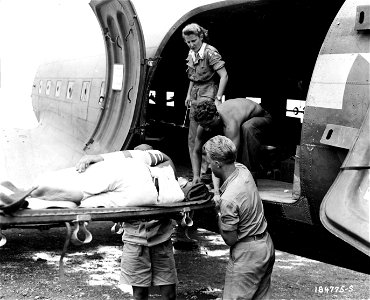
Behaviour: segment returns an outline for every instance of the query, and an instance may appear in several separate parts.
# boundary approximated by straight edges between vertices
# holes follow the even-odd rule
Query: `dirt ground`
[[[9,241],[0,249],[0,299],[51,299],[55,300],[74,299],[130,299],[130,288],[119,284],[120,260],[122,243],[119,236],[110,232],[111,222],[96,222],[88,226],[93,235],[93,240],[90,244],[79,246],[70,245],[64,261],[64,283],[59,280],[59,260],[65,238],[66,230],[62,228],[53,228],[46,231],[40,231],[36,229],[12,229],[3,231]],[[272,299],[370,299],[370,278],[368,274],[361,273],[297,256],[277,250],[272,280]],[[211,232],[200,229],[190,235],[198,241],[196,247],[186,247],[182,244],[176,244],[175,257],[177,265],[179,282],[178,289],[178,299],[216,299],[221,297],[223,284],[225,266],[228,258],[228,248],[223,242],[220,236]],[[152,289],[151,294],[151,299],[160,299],[157,289]]]

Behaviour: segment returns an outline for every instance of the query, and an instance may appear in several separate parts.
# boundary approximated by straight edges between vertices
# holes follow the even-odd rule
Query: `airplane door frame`
[[[144,82],[146,70],[144,62],[145,54],[145,48],[143,35],[140,23],[135,10],[130,0],[91,0],[90,5],[96,16],[101,28],[106,50],[106,70],[104,101],[100,118],[93,132],[87,141],[84,150],[90,153],[100,153],[120,150],[128,145],[135,131],[134,129],[140,116],[140,110],[144,87]]]

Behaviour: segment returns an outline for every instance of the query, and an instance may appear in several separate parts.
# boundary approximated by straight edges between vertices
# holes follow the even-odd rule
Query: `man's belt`
[[[265,232],[251,236],[246,236],[242,238],[239,240],[237,241],[240,242],[248,242],[252,241],[259,240],[265,237],[267,233],[267,231],[265,231]]]

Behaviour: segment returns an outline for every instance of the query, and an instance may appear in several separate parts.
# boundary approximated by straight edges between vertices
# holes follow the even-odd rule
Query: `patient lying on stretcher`
[[[30,203],[39,199],[43,201],[66,201],[74,206],[87,207],[114,207],[131,206],[152,205],[183,201],[184,195],[175,177],[175,168],[170,158],[160,151],[151,149],[149,145],[141,145],[132,150],[119,151],[100,155],[88,155],[81,158],[74,168],[68,168],[44,174],[36,180],[34,187],[26,191],[18,190],[11,182],[3,183],[2,186],[13,192],[9,194],[0,192],[0,209],[7,213],[22,208],[26,200]],[[64,207],[71,207],[69,204]]]

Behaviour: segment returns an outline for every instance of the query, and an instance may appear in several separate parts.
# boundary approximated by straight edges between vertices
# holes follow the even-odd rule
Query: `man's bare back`
[[[252,171],[250,161],[257,159],[257,152],[260,144],[259,137],[259,131],[264,129],[267,125],[271,123],[271,117],[260,105],[249,99],[243,98],[235,98],[226,101],[216,107],[212,101],[204,101],[197,106],[194,112],[194,118],[199,124],[192,157],[193,180],[196,182],[200,180],[200,168],[202,149],[203,144],[210,138],[215,135],[220,134],[226,136],[233,142],[238,152],[242,141],[244,144],[243,151],[240,151],[247,162],[241,161]]]
[[[263,116],[264,112],[265,112],[261,106],[255,102],[249,99],[241,98],[234,98],[236,99],[231,99],[224,102],[220,105],[217,108],[219,114],[223,124],[223,134],[232,140],[236,146],[237,149],[239,149],[240,143],[240,130],[243,123],[250,119],[254,117]]]
[[[242,98],[234,98],[236,99],[231,99],[224,102],[216,108],[222,119],[226,128],[229,122],[236,122],[239,127],[246,121],[253,117],[261,116],[264,112],[263,108],[258,104],[250,99]]]

